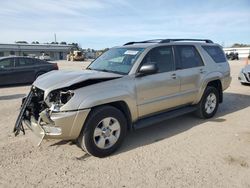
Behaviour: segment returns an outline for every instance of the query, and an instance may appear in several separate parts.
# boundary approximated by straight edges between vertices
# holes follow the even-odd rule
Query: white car
[[[243,84],[250,84],[250,65],[246,65],[241,71],[238,77],[238,80]]]

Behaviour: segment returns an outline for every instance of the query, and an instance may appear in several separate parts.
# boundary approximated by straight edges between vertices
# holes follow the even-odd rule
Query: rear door
[[[17,83],[16,82],[16,80],[14,72],[14,58],[8,58],[0,60],[0,85],[4,85]]]
[[[158,68],[158,72],[154,74],[135,78],[137,94],[137,102],[139,117],[147,116],[147,115],[169,109],[179,105],[179,100],[178,96],[180,89],[180,81],[178,75],[176,75],[174,60],[173,51],[172,46],[165,46],[163,47],[157,47],[148,52],[141,64],[141,66],[144,64],[155,63]]]
[[[199,89],[201,85],[201,81],[202,79],[205,75],[207,71],[202,59],[198,51],[194,45],[176,45],[175,47],[175,51],[177,66],[177,73],[180,77],[180,92],[181,96],[180,101],[182,105],[189,104],[194,102],[198,94]]]
[[[15,61],[15,73],[19,83],[28,83],[33,82],[35,78],[36,68],[34,64],[34,62],[31,58],[17,57]]]

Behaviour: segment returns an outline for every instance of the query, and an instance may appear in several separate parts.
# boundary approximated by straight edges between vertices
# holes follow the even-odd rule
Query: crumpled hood
[[[113,73],[103,72],[92,70],[72,71],[61,71],[63,70],[57,71],[58,70],[54,71],[51,71],[43,75],[38,77],[33,84],[36,87],[45,91],[45,97],[50,92],[54,90],[71,86],[71,85],[79,83],[85,81],[94,79],[117,78],[124,76],[122,75]]]

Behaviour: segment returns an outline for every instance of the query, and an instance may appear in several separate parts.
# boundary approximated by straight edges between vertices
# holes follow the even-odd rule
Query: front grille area
[[[244,74],[247,81],[250,82],[250,72],[245,74]]]
[[[39,118],[39,113],[44,110],[47,106],[45,102],[44,101],[44,91],[38,88],[33,87],[31,92],[33,93],[32,98],[29,104],[26,109],[25,115],[25,119],[31,120],[30,119],[30,117],[33,116],[37,121]]]

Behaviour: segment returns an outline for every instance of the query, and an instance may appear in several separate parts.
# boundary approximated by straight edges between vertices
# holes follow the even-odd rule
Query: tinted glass
[[[172,47],[168,47],[170,46],[166,47],[158,47],[153,49],[148,53],[144,59],[142,64],[145,64],[156,63],[156,64],[158,68],[158,72],[165,72],[172,71],[175,69],[174,64],[173,54],[172,51]]]
[[[138,58],[144,49],[142,48],[112,48],[103,54],[94,61],[88,68],[89,69],[102,71],[109,72],[113,72],[123,74],[128,74],[137,58]]]
[[[24,58],[17,58],[16,61],[16,66],[21,66],[19,67],[26,66],[30,66],[35,64],[33,62],[32,59]]]
[[[226,58],[225,57],[224,53],[220,47],[216,46],[202,46],[203,48],[216,63],[220,63],[227,62]]]
[[[178,68],[183,69],[191,68],[196,67],[202,66],[204,65],[202,60],[198,52],[194,46],[184,45],[180,45],[182,46],[176,46],[176,53],[178,61]]]
[[[14,67],[14,59],[12,58],[8,59],[6,59],[0,60],[0,68],[9,68]]]

